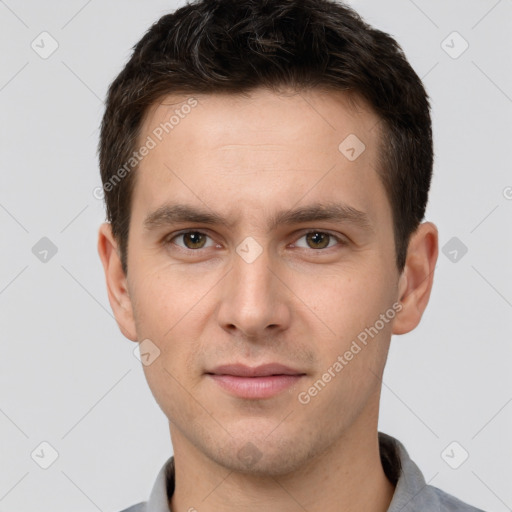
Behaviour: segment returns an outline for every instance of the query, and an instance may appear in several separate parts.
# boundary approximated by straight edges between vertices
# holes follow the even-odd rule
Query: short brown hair
[[[130,60],[109,87],[99,142],[99,160],[108,220],[119,246],[123,268],[127,274],[127,248],[134,174],[125,171],[119,180],[119,171],[136,149],[141,126],[149,107],[170,93],[246,93],[258,87],[266,87],[275,91],[282,87],[304,90],[314,88],[356,92],[371,106],[382,122],[379,174],[392,208],[397,267],[400,272],[404,269],[409,239],[424,217],[432,175],[433,149],[429,99],[420,79],[407,61],[399,45],[391,36],[367,25],[353,9],[333,0],[198,0],[160,18],[134,47]]]

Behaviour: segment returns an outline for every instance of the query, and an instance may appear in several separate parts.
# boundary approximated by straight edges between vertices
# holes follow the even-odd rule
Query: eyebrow
[[[281,225],[290,225],[318,221],[331,221],[352,224],[363,231],[374,232],[373,226],[367,214],[351,206],[341,203],[316,203],[294,209],[279,211],[271,217],[267,226],[269,232]],[[144,228],[148,231],[175,224],[189,222],[210,225],[224,225],[231,230],[236,223],[215,212],[183,204],[176,204],[166,203],[153,212],[147,215],[144,221]]]

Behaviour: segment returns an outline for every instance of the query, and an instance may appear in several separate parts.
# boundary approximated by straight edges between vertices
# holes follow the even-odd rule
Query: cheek
[[[143,340],[148,339],[154,345],[150,345],[157,355],[153,363],[143,367],[149,385],[158,403],[163,404],[181,392],[178,383],[189,380],[188,385],[194,385],[190,377],[194,375],[193,356],[198,353],[199,346],[201,319],[205,315],[202,311],[200,299],[205,294],[192,293],[190,287],[179,280],[166,279],[162,271],[138,279],[137,285],[132,289],[134,318],[139,339]]]
[[[371,321],[375,321],[390,305],[392,285],[384,270],[379,268],[374,260],[363,268],[341,268],[337,271],[326,274],[294,276],[294,291],[307,307],[304,311],[309,311],[314,324],[326,330],[329,339],[335,336],[346,338],[355,334],[365,327]]]
[[[373,261],[365,272],[360,269],[347,277],[332,275],[330,279],[325,279],[315,293],[308,296],[308,303],[316,315],[310,315],[310,321],[319,326],[313,335],[320,343],[316,348],[320,363],[315,378],[326,381],[332,379],[328,392],[323,394],[325,400],[336,400],[340,404],[352,403],[355,408],[356,403],[374,390],[378,380],[375,375],[379,375],[386,359],[395,311],[392,307],[394,302],[392,274],[378,267],[378,261]],[[390,311],[383,322],[380,315],[385,314]],[[337,378],[331,378],[334,372]]]
[[[215,281],[207,276],[193,275],[193,272],[182,273],[178,269],[165,266],[161,268],[157,267],[148,272],[148,268],[142,269],[138,276],[135,272],[132,286],[130,292],[133,297],[132,303],[135,318],[141,333],[148,336],[152,335],[157,339],[166,339],[172,336],[174,331],[179,331],[182,326],[191,322],[190,317],[196,317],[201,308],[201,302],[207,292],[213,286]]]
[[[143,367],[144,372],[148,385],[155,400],[158,405],[167,418],[174,423],[185,424],[191,418],[199,416],[201,412],[199,405],[196,401],[191,399],[192,393],[190,384],[183,380],[183,376],[177,373],[176,369],[167,356],[163,353],[151,365]]]
[[[160,272],[159,277],[154,279],[149,276],[144,279],[140,279],[134,293],[135,300],[134,315],[137,329],[140,339],[148,339],[156,346],[157,356],[151,364],[142,366],[150,389],[157,403],[167,416],[178,422],[179,418],[198,413],[195,409],[188,393],[184,392],[184,387],[191,392],[196,384],[197,370],[197,363],[195,358],[200,348],[200,323],[205,314],[201,307],[200,297],[205,294],[190,293],[189,287],[179,281],[163,279]]]

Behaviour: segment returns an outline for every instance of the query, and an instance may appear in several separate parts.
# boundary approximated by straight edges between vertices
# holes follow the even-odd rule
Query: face
[[[148,111],[139,140],[143,142],[150,136],[156,144],[143,159],[136,173],[128,244],[127,307],[134,321],[124,320],[123,331],[159,350],[159,355],[143,369],[154,397],[169,420],[176,453],[184,444],[228,469],[280,475],[294,470],[356,429],[375,428],[380,386],[399,297],[391,208],[377,173],[379,120],[361,101],[354,102],[342,93],[313,92],[281,95],[260,89],[247,96],[196,95],[194,107],[187,97],[171,97]],[[177,109],[181,114],[168,134],[160,128]]]

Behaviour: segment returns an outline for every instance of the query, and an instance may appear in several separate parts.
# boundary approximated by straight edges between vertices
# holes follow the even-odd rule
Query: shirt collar
[[[378,434],[381,459],[386,476],[395,486],[395,491],[387,512],[407,512],[414,509],[421,503],[429,504],[429,510],[437,510],[436,505],[438,501],[437,494],[431,491],[432,487],[428,486],[419,468],[411,459],[402,443],[390,435],[380,432]],[[146,512],[171,512],[168,502],[174,491],[174,457],[170,456],[161,468],[157,476],[147,503]]]

